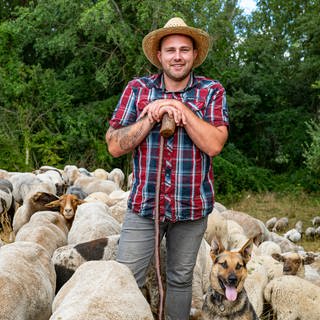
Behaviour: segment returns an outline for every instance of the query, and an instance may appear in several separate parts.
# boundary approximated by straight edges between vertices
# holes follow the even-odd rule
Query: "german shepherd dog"
[[[250,260],[253,244],[253,240],[249,239],[239,251],[230,251],[226,250],[218,239],[212,239],[210,255],[213,261],[213,264],[210,275],[210,285],[206,295],[202,310],[202,320],[257,320],[259,319],[249,300],[246,292],[244,288],[244,282],[247,276],[246,264]]]

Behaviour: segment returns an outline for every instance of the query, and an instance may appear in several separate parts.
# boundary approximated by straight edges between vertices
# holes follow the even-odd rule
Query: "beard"
[[[191,72],[192,68],[188,68],[181,71],[182,72],[175,72],[170,70],[172,69],[168,68],[163,68],[163,71],[166,76],[171,80],[176,81],[174,82],[179,82],[184,80],[189,77],[189,76]]]

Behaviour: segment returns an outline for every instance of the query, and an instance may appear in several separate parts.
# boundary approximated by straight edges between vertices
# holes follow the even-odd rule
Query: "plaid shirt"
[[[159,213],[161,221],[169,221],[173,222],[200,219],[213,211],[214,200],[213,173],[211,157],[199,149],[189,137],[183,127],[177,127],[174,135],[165,139],[162,168],[160,196],[160,208]],[[219,82],[206,78],[192,75],[187,87],[183,91],[175,92],[169,92],[165,90],[162,73],[150,76],[139,78],[130,81],[124,91],[110,121],[110,125],[115,129],[135,123],[144,107],[152,101],[159,99],[176,99],[182,102],[187,106],[199,117],[215,126],[228,126],[228,114],[225,91]],[[154,217],[155,209],[156,182],[159,154],[160,136],[159,132],[161,124],[156,124],[142,143],[133,151],[133,183],[128,202],[128,208],[144,217]]]

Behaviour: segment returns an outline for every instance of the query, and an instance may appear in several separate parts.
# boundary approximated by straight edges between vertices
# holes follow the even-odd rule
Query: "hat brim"
[[[203,63],[206,58],[211,45],[211,40],[209,35],[203,30],[187,26],[176,26],[172,27],[168,27],[155,30],[151,32],[145,36],[142,42],[142,47],[145,55],[150,62],[161,70],[162,67],[157,57],[157,53],[159,49],[160,40],[164,37],[170,35],[177,34],[181,34],[190,37],[194,40],[195,46],[198,52],[195,60],[193,66],[194,68],[199,66]]]

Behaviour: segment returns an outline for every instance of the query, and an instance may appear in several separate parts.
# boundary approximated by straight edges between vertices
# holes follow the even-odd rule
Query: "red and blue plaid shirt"
[[[167,220],[173,222],[199,219],[212,212],[214,204],[214,181],[211,157],[199,149],[190,138],[183,127],[177,127],[174,135],[165,139],[162,168],[160,198],[160,221]],[[169,92],[165,89],[162,73],[150,76],[135,79],[129,82],[122,95],[110,121],[110,125],[115,129],[130,125],[136,122],[144,107],[154,100],[161,99],[177,99],[186,105],[199,117],[215,126],[228,126],[228,114],[225,91],[220,83],[211,79],[192,75],[187,87],[183,91],[175,92]],[[133,151],[133,183],[128,202],[128,208],[144,217],[154,217],[155,209],[156,182],[158,165],[160,140],[160,124],[156,124],[142,143]]]

